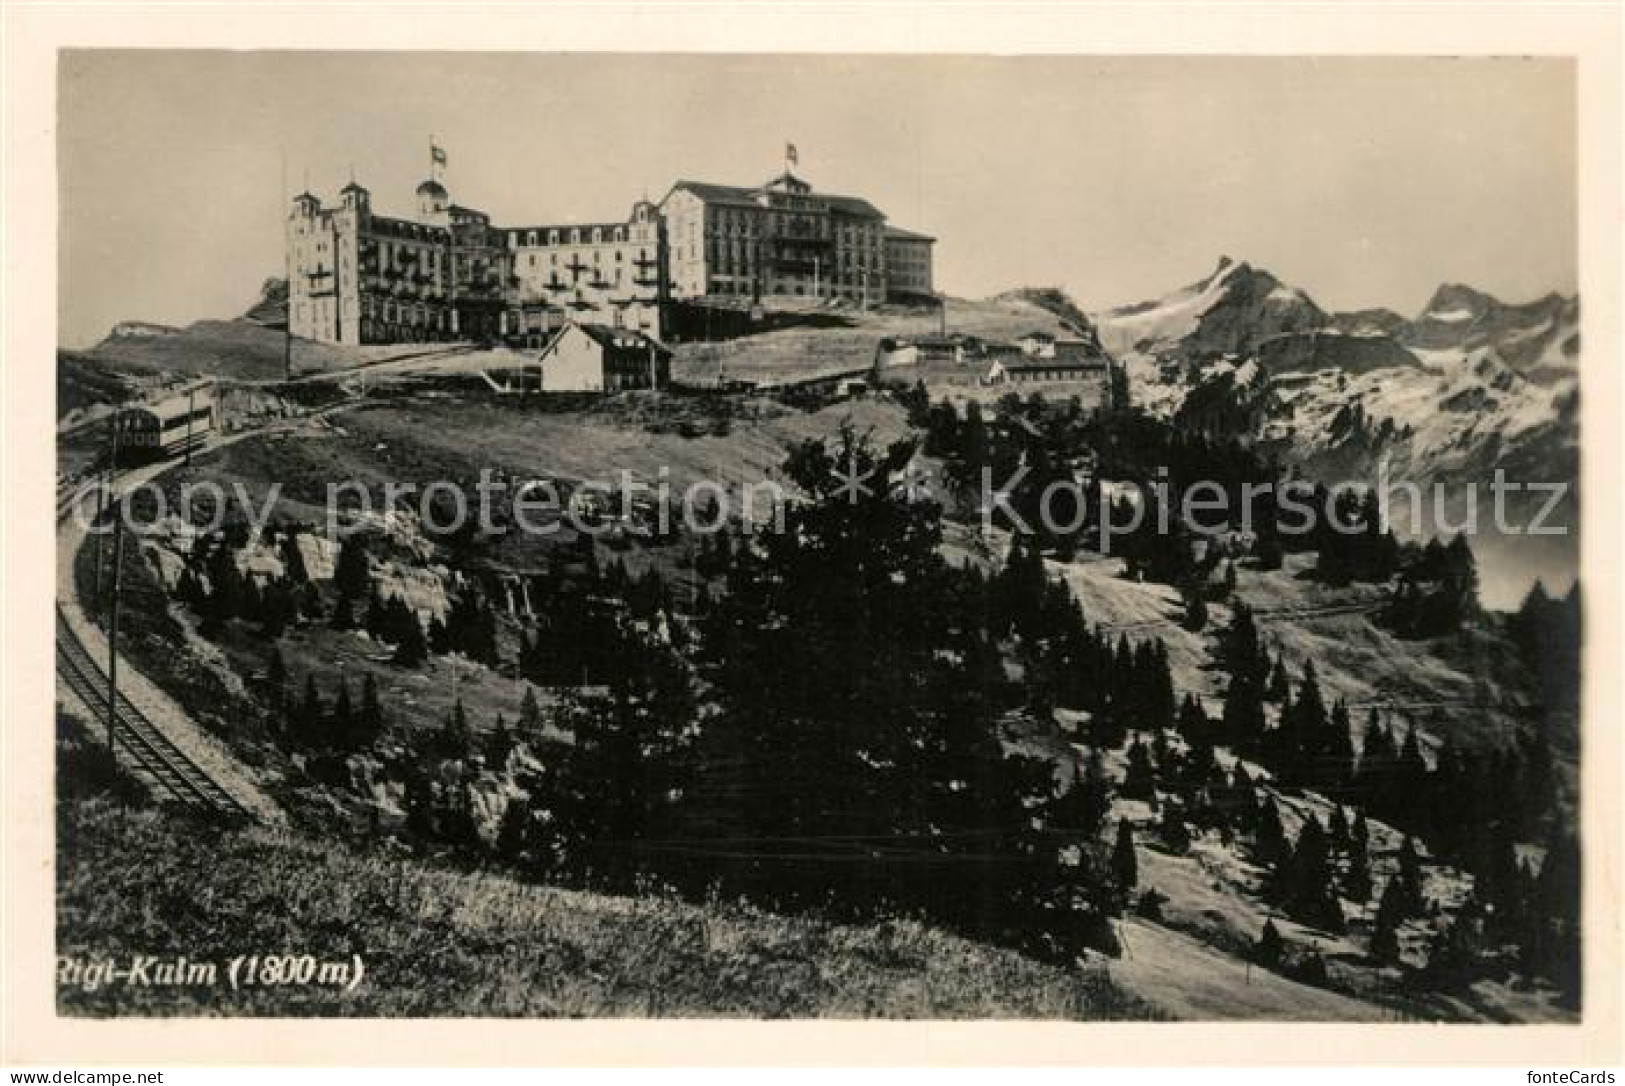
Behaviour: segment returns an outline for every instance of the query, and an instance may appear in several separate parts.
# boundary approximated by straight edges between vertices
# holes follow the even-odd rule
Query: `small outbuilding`
[[[639,331],[594,324],[571,322],[560,328],[542,349],[539,358],[542,391],[551,392],[614,392],[630,390],[659,390],[669,387],[672,352],[657,340]]]

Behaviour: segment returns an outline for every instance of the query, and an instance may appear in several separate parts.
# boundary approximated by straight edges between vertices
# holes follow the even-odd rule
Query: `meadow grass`
[[[121,806],[103,797],[65,797],[59,813],[58,954],[125,960],[136,953],[222,962],[240,954],[308,953],[323,961],[363,957],[366,979],[351,993],[318,986],[233,990],[223,982],[208,988],[60,987],[59,1012],[69,1015],[850,1017],[1099,1019],[1147,1017],[1147,1008],[1113,988],[1101,973],[1069,971],[903,920],[856,926],[774,915],[737,902],[690,903],[663,896],[619,897],[532,885],[487,873],[459,871],[257,829],[225,829],[191,821],[175,813]]]

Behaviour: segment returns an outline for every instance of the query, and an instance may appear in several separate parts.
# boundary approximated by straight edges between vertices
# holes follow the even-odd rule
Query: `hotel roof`
[[[885,228],[885,233],[888,238],[894,238],[905,240],[932,242],[937,241],[934,237],[889,224]]]
[[[767,186],[747,187],[686,180],[679,180],[672,186],[671,193],[681,190],[690,192],[706,202],[739,206],[761,207],[760,197],[769,191]],[[857,197],[823,193],[812,190],[807,195],[808,199],[820,201],[833,209],[849,215],[885,219],[885,214],[867,200]]]

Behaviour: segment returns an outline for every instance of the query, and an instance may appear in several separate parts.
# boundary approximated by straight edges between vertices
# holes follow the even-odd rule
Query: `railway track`
[[[256,815],[218,783],[120,692],[114,702],[113,743],[153,782],[159,791],[183,806],[233,822],[256,821]],[[105,671],[67,621],[59,602],[56,609],[56,669],[59,680],[79,697],[93,714],[105,722],[108,678]],[[71,484],[57,487],[57,511],[59,521],[67,516],[79,489]]]
[[[234,821],[254,821],[254,814],[214,780],[121,693],[116,697],[114,735],[117,746],[157,785],[158,789],[180,804]],[[107,678],[75,632],[70,628],[58,610],[56,628],[56,665],[59,678],[93,711],[105,712]]]

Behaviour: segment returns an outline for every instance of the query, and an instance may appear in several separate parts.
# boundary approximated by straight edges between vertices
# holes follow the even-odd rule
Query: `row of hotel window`
[[[648,248],[640,248],[636,259],[640,262],[646,262],[650,260]],[[592,255],[592,262],[595,266],[602,264],[602,250],[593,250]],[[626,250],[617,249],[613,251],[615,262],[620,263],[625,260]],[[536,267],[538,263],[538,254],[530,252],[527,256],[527,266]],[[548,254],[548,262],[550,266],[556,266],[560,263],[558,252]]]
[[[578,245],[583,244],[582,227],[569,228],[567,236],[558,229],[550,229],[545,232],[535,230],[507,232],[509,248],[518,248],[522,244],[526,247],[533,247],[541,245],[556,246],[562,244]],[[602,244],[607,240],[613,242],[624,242],[626,238],[626,226],[611,227],[610,237],[606,238],[602,227],[592,227],[588,236],[590,244]],[[566,236],[568,241],[560,242]]]
[[[720,208],[710,212],[706,219],[706,233],[717,235],[729,234],[751,236],[756,230],[770,228],[780,232],[828,233],[839,239],[853,241],[879,236],[878,226],[838,223],[826,232],[822,227],[830,221],[827,216],[819,214],[794,214],[778,212],[736,211]]]

